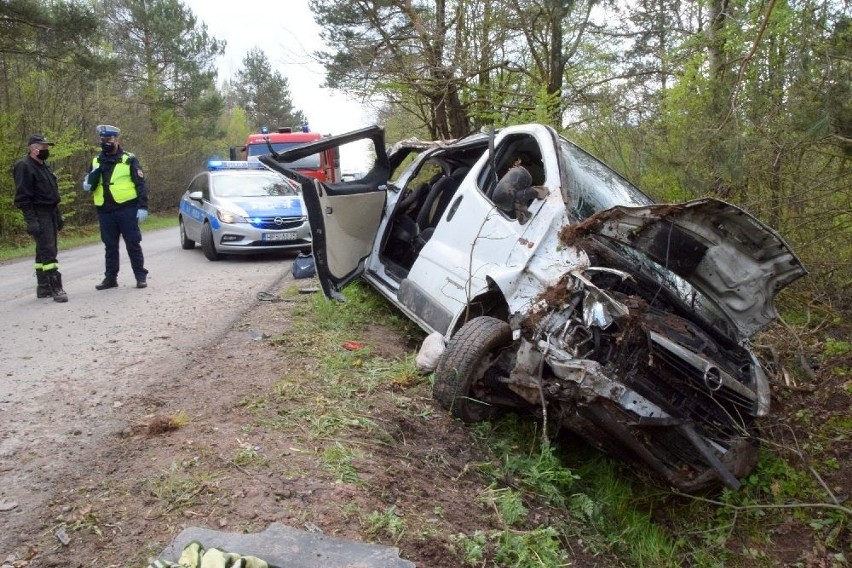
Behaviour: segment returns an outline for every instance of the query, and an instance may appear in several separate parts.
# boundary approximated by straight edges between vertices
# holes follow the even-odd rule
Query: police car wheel
[[[202,228],[201,235],[201,247],[204,254],[208,260],[213,261],[219,260],[221,256],[216,250],[212,230],[209,223],[205,223]]]
[[[194,240],[189,239],[186,234],[185,224],[182,218],[179,221],[180,240],[182,249],[187,250],[194,249],[196,244]]]

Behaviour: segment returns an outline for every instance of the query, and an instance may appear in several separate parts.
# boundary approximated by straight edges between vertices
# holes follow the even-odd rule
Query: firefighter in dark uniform
[[[139,225],[148,215],[148,202],[144,173],[138,159],[131,153],[122,149],[118,140],[120,129],[109,125],[99,125],[96,129],[102,152],[92,160],[92,168],[83,183],[84,190],[92,192],[98,215],[101,238],[105,246],[105,271],[103,281],[95,286],[98,291],[118,287],[117,277],[119,270],[119,240],[123,238],[138,288],[146,288],[148,271],[144,268],[144,258],[141,244],[142,236]]]
[[[49,156],[49,146],[54,145],[41,134],[32,134],[28,140],[28,155],[15,163],[13,167],[13,176],[16,190],[14,203],[23,213],[27,233],[33,237],[36,246],[35,265],[37,280],[36,297],[41,298],[52,297],[55,302],[67,302],[68,298],[63,288],[61,276],[58,270],[58,231],[62,229],[64,223],[58,207],[60,196],[56,177],[45,162]]]

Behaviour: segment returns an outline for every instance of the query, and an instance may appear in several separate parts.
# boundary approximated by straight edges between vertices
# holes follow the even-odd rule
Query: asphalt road
[[[63,304],[35,297],[36,282],[31,258],[0,266],[0,321],[0,362],[3,379],[0,383],[0,405],[16,404],[55,387],[57,380],[84,380],[94,374],[113,373],[124,366],[144,364],[152,354],[197,347],[220,335],[256,298],[258,292],[267,289],[290,270],[292,255],[265,255],[261,257],[232,257],[216,262],[207,261],[199,247],[189,252],[180,248],[177,227],[143,234],[143,248],[149,273],[149,288],[138,290],[125,252],[122,247],[119,288],[97,291],[94,287],[103,277],[103,246],[99,244],[59,252],[60,271],[70,301]]]
[[[115,412],[130,398],[144,395],[146,385],[186,370],[193,357],[217,342],[248,309],[257,304],[258,291],[277,292],[290,271],[295,253],[230,258],[210,263],[198,248],[188,251],[180,248],[177,228],[143,233],[143,248],[149,273],[147,288],[138,290],[123,247],[118,288],[98,292],[94,287],[103,277],[103,248],[100,243],[66,251],[60,245],[59,264],[69,301],[63,304],[36,298],[33,258],[0,264],[0,500],[0,523],[39,507],[48,494],[43,485],[70,471],[76,454],[79,458],[122,425]],[[18,505],[14,511],[2,512],[11,503]]]

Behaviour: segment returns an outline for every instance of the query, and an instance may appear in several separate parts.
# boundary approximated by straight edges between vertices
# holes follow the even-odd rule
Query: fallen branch
[[[688,494],[672,489],[673,493],[679,496],[686,497],[696,501],[703,502],[730,509],[736,512],[752,510],[791,509],[827,509],[836,510],[848,515],[852,516],[852,509],[844,506],[830,503],[798,503],[776,504],[734,505],[715,500]]]

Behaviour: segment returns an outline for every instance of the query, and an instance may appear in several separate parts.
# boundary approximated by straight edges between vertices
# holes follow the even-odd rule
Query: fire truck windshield
[[[285,162],[284,164],[293,169],[319,169],[321,166],[320,154],[315,154],[292,162]],[[268,145],[264,144],[249,144],[247,147],[247,160],[257,160],[259,156],[269,153]],[[285,150],[301,145],[303,143],[283,142],[273,142],[272,146],[275,151],[280,153]]]

